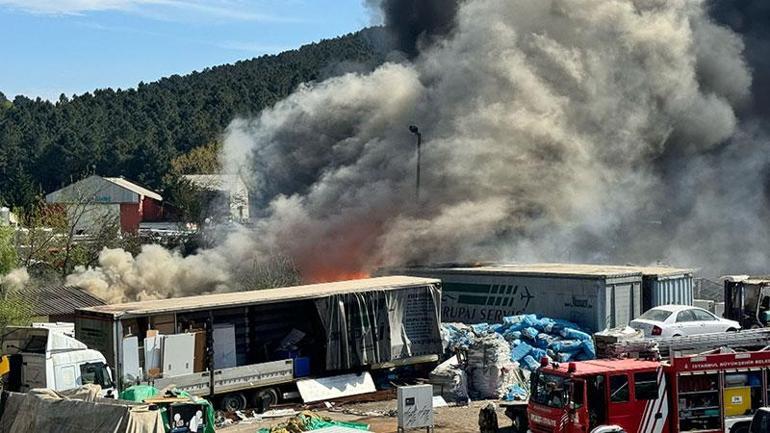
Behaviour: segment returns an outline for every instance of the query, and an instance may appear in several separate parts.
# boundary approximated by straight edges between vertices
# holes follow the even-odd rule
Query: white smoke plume
[[[712,22],[703,2],[684,0],[467,0],[460,2],[450,31],[445,29],[408,62],[385,64],[370,73],[355,73],[301,86],[294,94],[252,119],[235,119],[228,129],[222,157],[227,173],[239,173],[250,179],[256,224],[252,231],[231,234],[222,245],[186,259],[148,247],[136,259],[106,251],[98,270],[85,271],[69,280],[128,298],[173,296],[200,291],[236,289],[231,282],[243,262],[279,251],[293,259],[306,280],[319,281],[365,274],[379,266],[448,261],[505,260],[539,260],[668,262],[723,270],[738,263],[731,251],[763,246],[768,233],[734,238],[719,229],[741,227],[741,223],[724,224],[739,212],[748,228],[758,224],[767,206],[759,187],[743,190],[751,206],[732,211],[724,207],[744,204],[732,191],[754,182],[741,166],[724,165],[719,156],[737,154],[762,166],[766,161],[741,154],[741,143],[754,139],[745,133],[734,144],[739,111],[750,99],[751,75],[742,57],[743,43],[737,34]],[[419,200],[414,196],[415,140],[406,127],[416,123],[423,134],[422,185]],[[767,256],[756,254],[753,266],[767,266]],[[731,179],[720,187],[721,176]]]
[[[0,285],[5,293],[22,290],[29,281],[30,277],[26,268],[24,267],[20,267],[12,270],[5,275],[0,275]]]

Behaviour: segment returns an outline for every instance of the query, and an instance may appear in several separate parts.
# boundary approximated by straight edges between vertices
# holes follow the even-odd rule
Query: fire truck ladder
[[[661,356],[668,356],[674,353],[696,353],[714,350],[724,347],[736,350],[742,349],[747,350],[749,349],[756,350],[770,347],[770,328],[764,328],[762,329],[754,329],[735,332],[706,334],[680,337],[667,337],[653,340],[657,343]]]

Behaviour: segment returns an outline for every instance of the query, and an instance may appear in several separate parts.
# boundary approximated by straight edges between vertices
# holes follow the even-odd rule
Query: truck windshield
[[[566,407],[569,399],[567,387],[565,385],[566,379],[565,377],[537,372],[532,377],[532,389],[531,400],[535,403],[554,408],[562,408]]]
[[[112,381],[109,369],[104,363],[89,363],[81,365],[81,376],[83,384],[96,384],[100,385],[102,389],[110,388],[114,385]]]

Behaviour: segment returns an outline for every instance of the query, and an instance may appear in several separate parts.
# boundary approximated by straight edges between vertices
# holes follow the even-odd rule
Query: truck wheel
[[[252,406],[258,413],[262,413],[268,410],[272,406],[278,404],[279,400],[279,394],[277,389],[273,388],[268,388],[257,391],[253,395],[253,397],[251,402]]]
[[[247,405],[247,401],[245,396],[241,393],[232,393],[226,395],[222,397],[220,401],[220,405],[221,409],[227,412],[233,412],[245,409]]]
[[[512,423],[512,430],[516,433],[526,433],[528,429],[528,423],[527,416],[526,412],[520,412],[520,411],[510,416]]]

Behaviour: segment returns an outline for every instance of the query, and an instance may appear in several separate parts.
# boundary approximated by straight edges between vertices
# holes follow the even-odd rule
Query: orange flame
[[[315,272],[311,275],[306,276],[305,279],[310,283],[321,283],[369,278],[370,276],[368,273],[360,271],[350,271],[330,269],[320,270]]]

